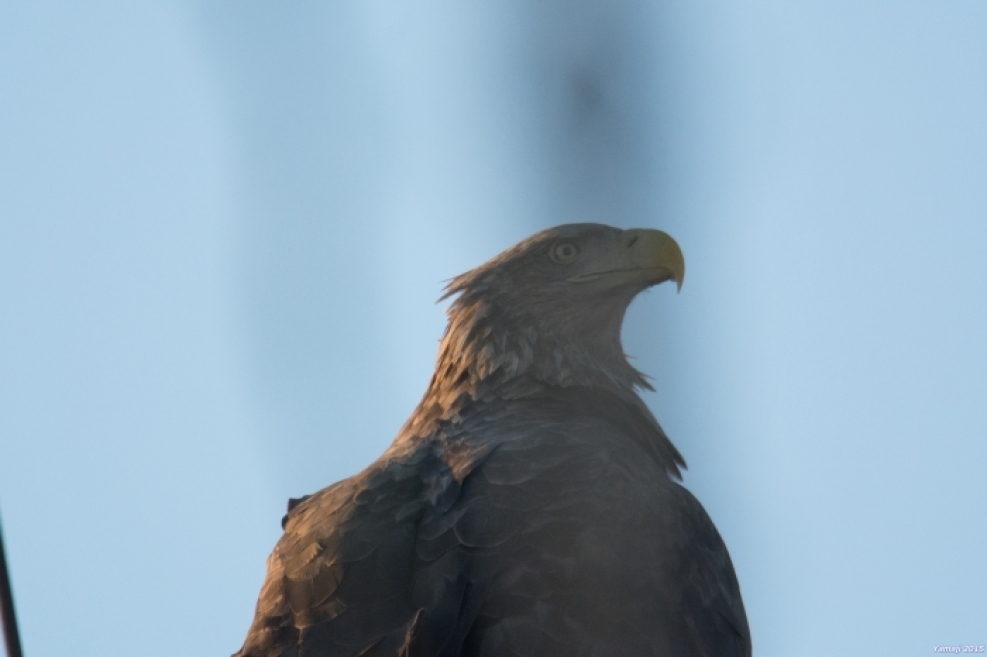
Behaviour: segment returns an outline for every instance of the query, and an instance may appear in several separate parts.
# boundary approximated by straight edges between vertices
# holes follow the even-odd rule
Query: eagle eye
[[[554,262],[562,264],[570,262],[577,256],[579,251],[577,246],[573,242],[563,241],[553,245],[549,253],[550,257]]]

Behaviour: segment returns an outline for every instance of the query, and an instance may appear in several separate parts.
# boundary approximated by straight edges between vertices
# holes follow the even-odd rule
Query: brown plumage
[[[545,230],[450,283],[447,294],[455,295],[434,376],[424,397],[389,449],[363,472],[291,504],[283,536],[270,557],[256,615],[239,657],[389,656],[428,657],[607,655],[622,656],[750,656],[751,642],[738,584],[725,546],[699,502],[677,482],[684,461],[634,390],[648,385],[623,354],[619,332],[626,307],[640,290],[673,278],[681,286],[685,263],[673,239],[655,230],[624,231],[596,224],[577,224]]]

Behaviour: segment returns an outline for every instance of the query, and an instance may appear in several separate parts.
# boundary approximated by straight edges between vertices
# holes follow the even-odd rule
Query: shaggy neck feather
[[[601,388],[625,398],[638,400],[635,387],[651,389],[644,376],[629,364],[622,350],[620,331],[625,309],[630,299],[611,295],[593,306],[591,316],[567,313],[565,307],[548,299],[531,305],[536,312],[510,312],[511,305],[499,303],[488,296],[467,293],[461,295],[449,309],[449,324],[440,345],[436,369],[424,398],[400,433],[410,436],[428,436],[441,421],[457,421],[463,408],[472,401],[521,398],[542,391],[547,387],[569,387]]]

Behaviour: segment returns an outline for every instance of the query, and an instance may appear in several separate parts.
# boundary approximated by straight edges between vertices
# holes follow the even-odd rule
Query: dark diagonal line
[[[10,578],[3,545],[2,528],[0,528],[0,614],[2,621],[7,654],[8,657],[23,657],[15,614]]]

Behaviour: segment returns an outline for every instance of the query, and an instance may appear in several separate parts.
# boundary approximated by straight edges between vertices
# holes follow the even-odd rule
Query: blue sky
[[[359,3],[0,3],[0,506],[27,654],[230,654],[242,642],[285,501],[356,472],[383,451],[424,390],[444,323],[441,283],[542,227],[576,220],[661,228],[676,236],[686,254],[689,275],[680,295],[663,285],[634,302],[625,329],[625,346],[658,389],[646,399],[691,466],[685,480],[713,516],[735,558],[758,655],[927,654],[936,645],[987,644],[987,560],[987,347],[987,6],[980,2],[753,2],[421,4]]]

